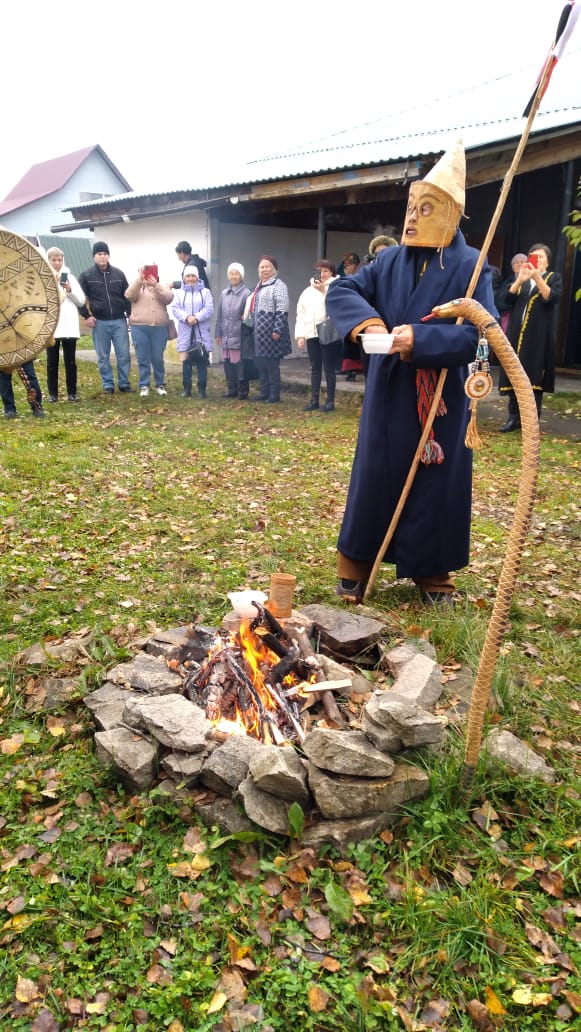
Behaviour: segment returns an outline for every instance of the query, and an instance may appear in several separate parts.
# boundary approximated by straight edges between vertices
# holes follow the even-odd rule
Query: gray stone
[[[16,661],[19,665],[30,666],[40,666],[49,665],[51,661],[58,660],[65,662],[73,662],[81,658],[85,659],[90,658],[87,649],[93,638],[93,632],[87,630],[76,632],[69,637],[59,641],[38,642],[17,655]]]
[[[112,769],[114,774],[123,782],[130,791],[140,792],[151,787],[156,776],[156,768],[157,750],[156,745],[141,735],[127,728],[116,728],[109,731],[95,732],[95,742],[97,755],[102,765]]]
[[[393,689],[399,695],[404,697],[410,702],[428,709],[432,708],[442,695],[443,689],[441,668],[435,661],[427,656],[417,654],[402,667],[393,685]]]
[[[100,688],[86,695],[83,701],[92,714],[95,721],[102,730],[110,730],[124,725],[123,715],[125,703],[130,695],[130,690],[106,681]]]
[[[247,778],[251,759],[256,752],[264,748],[258,740],[250,737],[232,735],[208,757],[204,764],[200,779],[204,785],[217,793],[231,798],[236,792],[240,784]]]
[[[323,772],[313,764],[309,762],[309,784],[319,810],[324,817],[330,819],[340,819],[378,814],[397,814],[402,805],[416,799],[426,798],[429,790],[429,778],[425,772],[411,765],[397,764],[391,777],[380,779],[362,779],[337,775],[332,776]]]
[[[159,640],[154,638],[147,642],[145,646],[145,651],[147,654],[157,658],[162,658],[167,664],[171,661],[181,663],[182,647]]]
[[[201,709],[180,695],[144,696],[130,694],[127,699],[123,715],[124,723],[131,727],[146,730],[159,742],[175,750],[191,753],[201,752],[206,744],[206,738],[213,727]]]
[[[440,746],[444,739],[444,727],[443,720],[400,695],[394,690],[399,684],[399,679],[392,691],[376,690],[365,705],[364,711],[372,721],[383,726],[403,742],[404,747]]]
[[[348,845],[373,838],[395,822],[399,817],[394,814],[380,814],[375,816],[340,820],[327,820],[319,821],[306,827],[301,838],[301,846],[318,848],[325,843],[330,843],[336,846],[343,853]]]
[[[355,656],[374,645],[378,638],[386,629],[386,623],[348,611],[322,605],[309,605],[301,608],[301,612],[311,619],[318,630],[321,643],[332,652],[344,656]]]
[[[195,754],[178,751],[174,751],[163,757],[160,764],[162,768],[170,777],[174,781],[181,785],[182,783],[189,787],[195,784],[199,781],[199,775],[205,759],[205,754],[201,752]]]
[[[257,788],[261,790],[272,794],[279,798],[290,801],[297,801],[303,809],[309,807],[311,800],[308,788],[306,767],[292,747],[265,746],[250,757],[249,771]]]
[[[513,734],[507,730],[494,729],[487,736],[483,745],[483,750],[493,757],[503,762],[515,773],[532,777],[537,777],[548,783],[556,782],[556,772],[537,754],[528,746]]]
[[[118,665],[108,672],[108,679],[114,683],[128,686],[150,695],[163,695],[178,692],[182,686],[182,679],[179,675],[168,669],[166,663],[161,659],[151,656],[146,653],[140,653],[132,661]]]
[[[403,743],[399,737],[394,735],[393,731],[375,722],[364,709],[361,715],[361,728],[366,737],[379,749],[383,752],[393,755],[400,753],[403,749]]]
[[[363,778],[383,778],[392,776],[394,768],[394,761],[383,752],[373,746],[362,731],[353,730],[341,731],[322,728],[314,728],[307,733],[302,747],[305,754],[313,764],[322,769],[340,774],[357,776]]]
[[[238,793],[243,802],[247,817],[255,824],[272,832],[283,835],[290,835],[290,830],[288,814],[291,804],[257,788],[252,779],[248,778],[239,785]]]
[[[222,833],[232,835],[242,832],[255,831],[255,827],[245,814],[240,802],[218,797],[218,798],[199,803],[194,801],[192,805],[193,810],[200,818],[207,827],[218,826]]]
[[[51,711],[69,703],[78,688],[78,680],[70,677],[56,678],[46,677],[39,680],[37,687],[37,692],[40,692],[43,698],[42,709],[46,711]]]
[[[436,651],[433,645],[429,642],[423,639],[413,639],[408,639],[408,640],[384,653],[382,657],[380,665],[390,673],[395,679],[400,674],[405,665],[418,655],[423,655],[433,660],[436,660]]]
[[[353,692],[364,694],[372,690],[373,686],[365,677],[350,667],[339,663],[330,657],[317,653],[316,658],[325,675],[327,680],[340,680],[346,678],[351,678],[351,689],[341,689],[340,696],[346,697]]]

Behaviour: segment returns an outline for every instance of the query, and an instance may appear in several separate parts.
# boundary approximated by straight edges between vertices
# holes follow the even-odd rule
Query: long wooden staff
[[[468,300],[472,297],[492,240],[505,205],[512,182],[517,170],[535,118],[555,63],[554,48],[560,33],[561,21],[541,74],[522,135],[511,164],[505,176],[497,204],[465,295]],[[422,452],[429,435],[443,391],[448,370],[444,368],[440,372],[430,410],[413,458],[402,492],[370,573],[364,595],[365,600],[372,593],[382,560],[395,532],[402,512],[410,492],[420,461]],[[457,326],[464,321],[460,317]]]

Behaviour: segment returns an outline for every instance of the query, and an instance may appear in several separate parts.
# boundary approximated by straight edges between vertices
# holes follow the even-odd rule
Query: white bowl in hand
[[[258,609],[252,604],[254,600],[262,606],[269,596],[264,591],[245,590],[243,591],[229,593],[228,597],[237,616],[242,619],[252,619],[258,615]]]
[[[368,333],[359,335],[364,351],[368,354],[390,354],[394,339],[393,334]]]

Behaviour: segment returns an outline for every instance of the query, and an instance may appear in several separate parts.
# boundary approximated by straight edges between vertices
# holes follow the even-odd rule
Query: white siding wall
[[[142,263],[157,263],[161,282],[169,283],[181,277],[182,266],[175,254],[175,245],[182,239],[189,240],[193,251],[205,257],[215,303],[227,282],[226,269],[232,261],[241,262],[245,268],[245,281],[250,288],[256,284],[258,259],[265,252],[278,258],[280,278],[288,285],[290,301],[289,322],[293,340],[298,297],[309,281],[316,256],[317,233],[311,230],[296,230],[213,222],[211,228],[205,212],[185,215],[173,215],[127,223],[119,222],[96,230],[95,237],[108,243],[111,255],[111,263],[124,271],[130,283]],[[337,265],[346,251],[355,251],[361,256],[368,250],[369,234],[348,234],[329,231],[327,238],[328,259]],[[215,360],[221,361],[219,349],[215,352]],[[299,354],[295,345],[292,353]]]
[[[92,153],[68,181],[62,189],[48,196],[5,215],[0,219],[5,228],[24,236],[50,233],[53,225],[69,223],[74,221],[70,212],[63,212],[62,208],[79,203],[81,193],[86,192],[108,195],[114,195],[126,192],[125,188],[106,162],[96,153]],[[89,230],[75,231],[76,235],[89,236]]]

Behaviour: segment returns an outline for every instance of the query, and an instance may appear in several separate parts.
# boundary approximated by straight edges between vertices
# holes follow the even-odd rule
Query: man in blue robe
[[[434,306],[465,296],[479,253],[468,246],[458,227],[465,201],[465,157],[460,143],[446,153],[422,181],[412,183],[401,245],[383,250],[372,264],[331,285],[327,297],[327,311],[344,339],[355,342],[359,334],[393,333],[394,339],[391,353],[371,356],[347,503],[338,542],[338,596],[356,603],[362,601],[367,581],[398,502],[418,444],[441,368],[448,370],[441,403],[399,523],[383,559],[395,565],[397,578],[412,578],[426,603],[451,603],[455,585],[450,573],[468,564],[471,511],[472,452],[463,444],[469,415],[464,385],[468,363],[475,359],[479,333],[469,322],[457,326],[453,320],[421,322]],[[490,268],[486,262],[473,295],[495,317]]]

